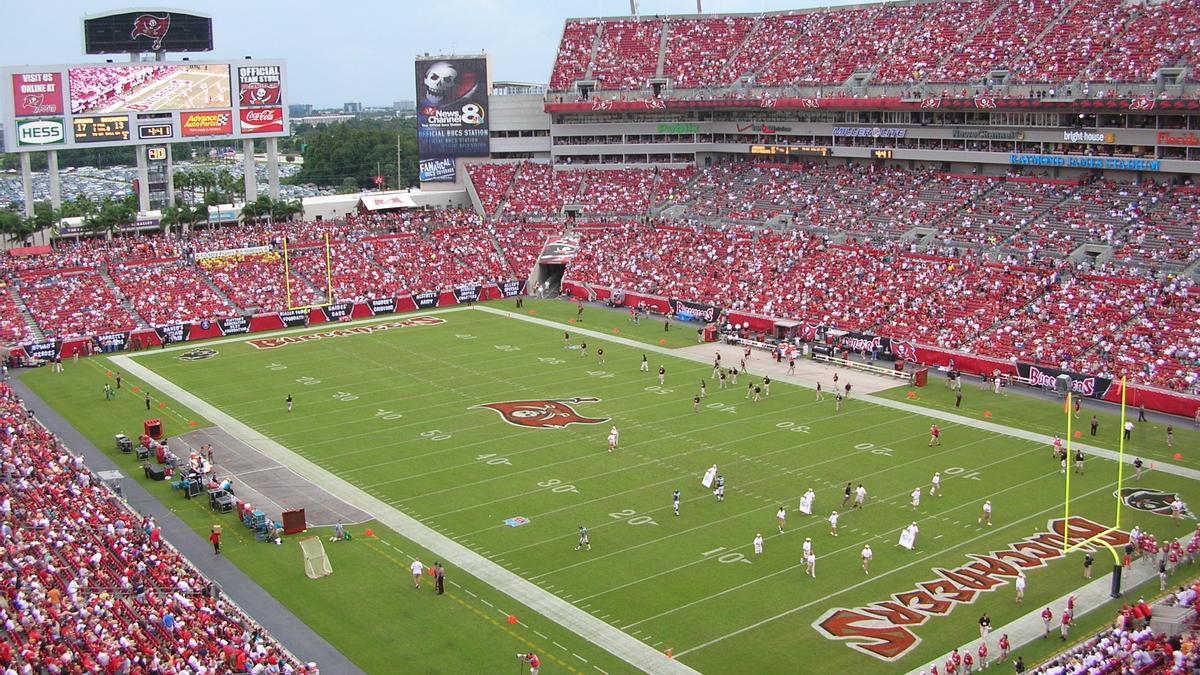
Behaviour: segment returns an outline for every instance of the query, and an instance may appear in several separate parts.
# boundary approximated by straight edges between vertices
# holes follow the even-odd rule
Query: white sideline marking
[[[676,660],[667,660],[657,651],[628,635],[445,536],[271,439],[125,355],[117,355],[109,358],[120,369],[167,394],[175,400],[221,427],[236,438],[296,472],[314,485],[320,487],[373,516],[396,532],[573,633],[635,667],[648,673],[693,674],[698,672]],[[292,333],[322,330],[310,327],[288,331]],[[462,307],[420,314],[460,311]],[[247,339],[240,336],[225,342]],[[370,323],[365,321],[340,325]]]

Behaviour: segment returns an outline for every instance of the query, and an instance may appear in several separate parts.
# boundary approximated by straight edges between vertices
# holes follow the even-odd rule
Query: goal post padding
[[[303,555],[304,566],[306,575],[313,580],[332,574],[333,571],[322,542],[319,537],[314,536],[299,540]]]

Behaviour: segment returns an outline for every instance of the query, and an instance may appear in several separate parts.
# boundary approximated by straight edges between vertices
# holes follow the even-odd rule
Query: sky
[[[189,55],[193,59],[281,58],[287,61],[288,101],[340,108],[342,102],[355,101],[368,105],[388,105],[397,100],[414,100],[414,57],[419,54],[488,52],[492,58],[492,80],[547,83],[566,17],[629,15],[629,0],[435,0],[419,3],[408,0],[213,0],[160,5],[102,0],[52,0],[53,12],[35,2],[10,2],[5,9],[5,39],[0,41],[0,66],[102,62],[104,57],[82,55],[81,18],[85,15],[132,8],[163,7],[207,14],[213,17],[214,52]],[[842,4],[836,0],[702,0],[705,13],[752,13]],[[696,0],[643,0],[638,4],[641,15],[695,13]],[[169,54],[167,60],[177,60],[183,55]]]

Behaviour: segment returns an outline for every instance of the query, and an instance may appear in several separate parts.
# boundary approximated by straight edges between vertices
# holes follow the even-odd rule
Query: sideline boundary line
[[[108,358],[130,375],[156,387],[269,457],[291,468],[307,480],[370,514],[400,534],[573,633],[635,667],[648,673],[693,674],[698,672],[674,659],[669,659],[652,647],[608,624],[434,530],[392,506],[292,451],[140,364],[131,355],[115,355]],[[274,334],[296,333],[321,330],[322,328],[307,327]],[[244,336],[230,337],[225,342],[246,340]],[[394,316],[385,319],[373,318],[378,321],[396,320]],[[463,307],[440,311],[464,311]]]

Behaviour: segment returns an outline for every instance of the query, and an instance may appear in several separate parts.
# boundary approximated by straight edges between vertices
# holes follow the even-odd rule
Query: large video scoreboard
[[[134,62],[118,64],[85,64],[41,67],[27,66],[0,69],[0,118],[4,125],[5,148],[10,152],[26,152],[83,147],[154,144],[196,140],[239,140],[288,136],[285,62],[278,60],[245,60],[218,62]]]

